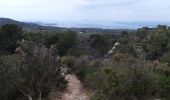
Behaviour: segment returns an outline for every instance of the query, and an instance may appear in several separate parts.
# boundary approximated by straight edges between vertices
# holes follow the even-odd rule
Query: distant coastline
[[[36,23],[36,24],[44,26],[60,27],[73,28],[95,28],[110,29],[137,29],[142,27],[146,27],[155,28],[157,25],[162,24],[160,25],[165,25],[169,26],[170,24],[170,22],[99,22],[101,21],[97,22],[88,22],[90,21],[86,22],[66,22],[62,21],[64,22],[51,23],[47,23],[41,22]]]

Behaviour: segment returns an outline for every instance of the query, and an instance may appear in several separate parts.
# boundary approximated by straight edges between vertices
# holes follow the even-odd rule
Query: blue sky
[[[123,22],[127,22],[144,21],[142,22],[151,21],[157,21],[161,22],[166,21],[170,21],[170,0],[0,0],[0,17],[5,17],[12,18],[17,20],[26,21],[32,21],[51,22],[66,21],[70,22],[97,21],[103,21],[105,22],[110,21]]]

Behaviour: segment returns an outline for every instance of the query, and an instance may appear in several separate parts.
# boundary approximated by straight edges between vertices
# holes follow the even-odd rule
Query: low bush
[[[53,89],[64,89],[66,85],[66,82],[63,75],[62,75],[60,63],[57,58],[58,58],[58,56],[55,51],[56,51],[55,48],[51,47],[50,49],[46,48],[45,46],[41,44],[37,44],[29,41],[24,41],[24,40],[19,43],[20,47],[16,49],[16,54],[9,56],[1,57],[0,62],[0,70],[1,68],[0,75],[0,99],[3,100],[18,100],[22,99],[22,100],[27,98],[30,100],[35,100],[39,99],[40,100],[44,97],[48,96],[48,93]]]
[[[84,64],[79,64],[79,67],[74,68],[74,71],[83,83],[85,87],[90,89],[91,90],[95,93],[92,97],[91,99],[94,100],[140,100],[149,99],[156,95],[157,91],[158,82],[159,78],[157,74],[153,71],[153,68],[148,62],[136,61],[135,60],[131,61],[130,60],[124,63],[116,63],[118,64],[111,63],[103,64],[102,61],[98,60],[99,61],[95,61],[87,60],[89,61]]]

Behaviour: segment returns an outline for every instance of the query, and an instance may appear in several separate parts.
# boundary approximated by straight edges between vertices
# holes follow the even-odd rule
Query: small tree
[[[57,33],[56,35],[51,37],[48,39],[47,38],[46,45],[49,46],[55,44],[57,45],[57,48],[59,55],[64,56],[62,55],[66,55],[69,50],[70,49],[71,49],[77,46],[77,34],[75,32],[71,31],[67,31],[62,33]]]
[[[107,34],[94,34],[90,35],[89,39],[90,37],[90,44],[91,48],[95,49],[97,52],[98,53],[101,55],[103,55],[107,53],[108,51],[112,46],[111,47],[111,43],[110,39],[111,41],[111,36]]]
[[[4,61],[2,65],[4,65],[5,68],[7,68],[5,72],[7,72],[7,74],[4,73],[5,76],[8,76],[8,79],[6,79],[6,83],[7,83],[18,91],[24,96],[27,96],[29,100],[41,100],[41,98],[47,95],[51,90],[52,89],[60,89],[65,87],[65,83],[64,76],[61,75],[61,67],[57,59],[58,58],[55,52],[55,48],[51,48],[49,49],[44,46],[40,44],[36,44],[32,42],[23,40],[19,43],[20,47],[16,49],[16,52],[17,54],[15,58],[7,61],[8,62]]]
[[[22,29],[21,27],[14,24],[6,24],[2,26],[0,30],[0,48],[2,52],[5,52],[14,53],[16,46],[17,40],[20,40],[22,37]]]

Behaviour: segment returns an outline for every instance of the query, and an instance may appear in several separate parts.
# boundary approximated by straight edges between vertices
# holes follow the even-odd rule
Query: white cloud
[[[170,1],[168,0],[0,0],[0,17],[8,17],[21,20],[48,21],[56,21],[63,20],[70,21],[91,20],[115,21],[170,21]]]

